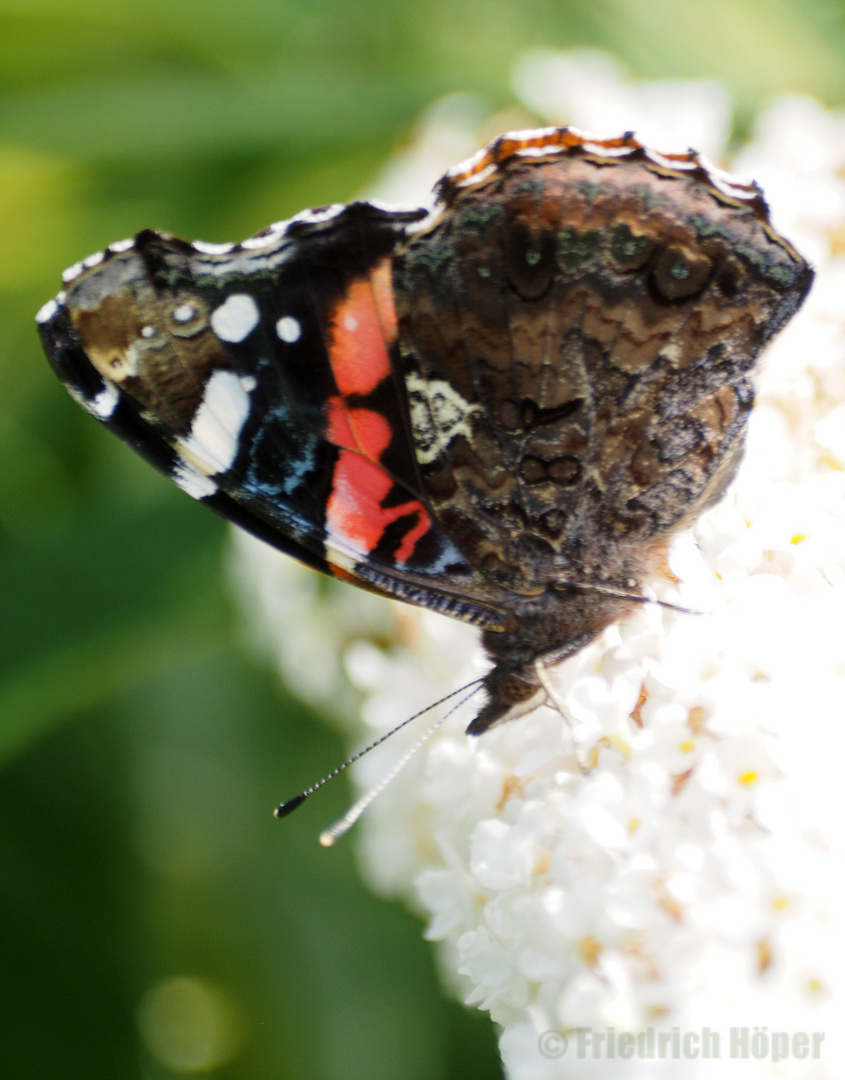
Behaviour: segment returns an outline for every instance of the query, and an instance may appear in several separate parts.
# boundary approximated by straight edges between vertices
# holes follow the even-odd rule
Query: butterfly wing
[[[433,517],[418,474],[404,382],[397,370],[391,258],[395,244],[424,211],[386,211],[363,202],[305,212],[238,245],[192,244],[148,230],[66,271],[66,289],[37,316],[44,346],[58,375],[83,406],[188,493],[237,524],[317,570],[495,630],[504,620],[481,580]]]
[[[401,355],[411,394],[415,446],[433,508],[470,562],[511,590],[536,595],[562,580],[639,582],[650,570],[649,554],[719,497],[737,468],[753,396],[753,368],[760,350],[801,305],[813,273],[796,251],[773,230],[759,188],[711,170],[695,153],[665,156],[648,150],[631,136],[600,142],[566,128],[502,136],[440,181],[440,206],[395,257],[395,274]]]

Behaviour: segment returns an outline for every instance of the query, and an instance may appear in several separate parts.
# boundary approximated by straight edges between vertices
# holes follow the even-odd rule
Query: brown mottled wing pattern
[[[419,233],[396,260],[395,277],[400,339],[421,470],[436,516],[470,562],[513,594],[539,595],[552,583],[569,580],[638,584],[645,551],[717,499],[736,469],[754,393],[748,376],[759,351],[801,302],[812,275],[804,262],[771,230],[760,193],[739,200],[705,181],[697,161],[656,163],[633,143],[623,159],[577,147],[543,161],[514,154],[488,168],[478,183],[444,185],[447,211]]]

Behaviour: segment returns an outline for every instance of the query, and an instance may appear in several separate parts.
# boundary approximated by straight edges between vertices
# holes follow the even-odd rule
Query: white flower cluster
[[[547,122],[570,122],[604,136],[635,128],[660,150],[676,149],[681,128],[720,163],[759,179],[771,200],[776,224],[816,266],[818,279],[806,306],[765,358],[744,463],[725,499],[675,542],[670,563],[680,583],[658,582],[654,594],[706,614],[683,614],[650,604],[552,672],[571,720],[547,708],[472,740],[463,734],[473,703],[453,715],[364,817],[357,839],[364,873],[380,892],[403,896],[428,918],[427,937],[438,942],[444,975],[467,1003],[488,1011],[499,1028],[502,1057],[510,1080],[569,1078],[740,1077],[840,1078],[845,1074],[845,797],[845,122],[810,99],[777,100],[759,120],[754,138],[731,163],[720,150],[730,125],[725,93],[713,84],[629,84],[606,57],[542,53],[524,58],[514,80],[518,96]],[[335,587],[316,590],[314,578],[257,543],[238,537],[238,571],[252,617],[297,688],[339,710],[350,703],[331,674],[336,649],[360,695],[367,735],[357,729],[356,746],[484,671],[474,631],[430,613],[399,607]],[[355,781],[363,790],[379,780],[419,733],[404,731],[356,765]],[[455,144],[455,102],[447,108],[451,137],[442,139],[443,108],[433,111],[421,132],[413,162],[431,145]]]

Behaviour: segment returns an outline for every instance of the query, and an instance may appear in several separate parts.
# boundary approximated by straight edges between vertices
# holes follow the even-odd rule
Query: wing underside
[[[395,365],[396,327],[390,268],[391,251],[414,212],[387,212],[362,203],[315,212],[236,246],[193,245],[148,231],[82,270],[40,320],[42,339],[55,370],[77,400],[147,460],[216,512],[312,568],[491,629],[502,625],[502,615],[478,593],[482,582],[434,519],[419,476],[403,380]]]

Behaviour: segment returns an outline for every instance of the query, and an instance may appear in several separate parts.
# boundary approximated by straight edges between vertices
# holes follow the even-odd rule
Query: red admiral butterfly
[[[753,398],[752,369],[761,349],[798,309],[814,276],[805,261],[772,227],[759,187],[725,176],[694,153],[659,155],[629,135],[601,141],[564,127],[502,136],[439,180],[432,208],[397,210],[362,201],[307,210],[238,244],[193,244],[150,230],[118,243],[65,271],[66,290],[39,311],[42,339],[54,368],[78,401],[193,497],[316,570],[480,626],[493,667],[484,680],[488,700],[467,730],[475,735],[546,700],[544,667],[573,653],[644,600],[642,584],[664,568],[668,539],[720,497],[737,468]]]

